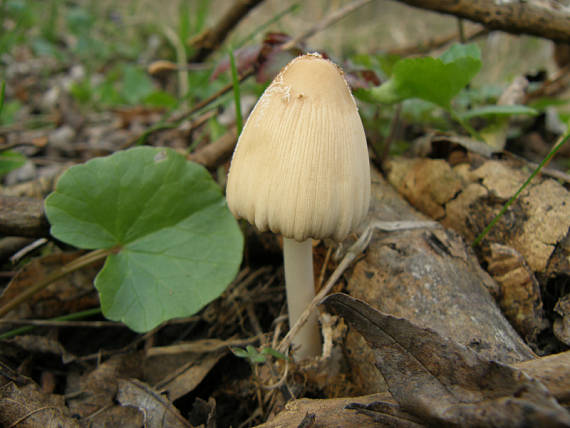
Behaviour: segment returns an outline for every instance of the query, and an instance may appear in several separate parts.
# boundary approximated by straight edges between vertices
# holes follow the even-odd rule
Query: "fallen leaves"
[[[523,372],[508,365],[485,359],[473,351],[449,339],[442,337],[433,330],[418,327],[407,320],[391,316],[377,311],[362,301],[343,294],[337,293],[325,299],[324,304],[330,310],[344,317],[348,323],[362,334],[373,349],[377,361],[376,366],[381,372],[392,395],[403,409],[431,425],[446,424],[461,426],[538,426],[561,427],[570,425],[570,414],[559,405],[547,389],[538,381],[531,378]]]

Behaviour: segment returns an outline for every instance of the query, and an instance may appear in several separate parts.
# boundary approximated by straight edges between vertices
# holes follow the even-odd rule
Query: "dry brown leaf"
[[[378,368],[385,379],[391,394],[404,410],[433,425],[440,425],[513,427],[534,426],[563,427],[570,425],[570,413],[560,406],[544,386],[521,371],[507,365],[485,359],[471,350],[449,339],[444,338],[432,330],[419,327],[402,318],[398,318],[379,312],[364,302],[341,293],[337,293],[325,298],[324,305],[330,310],[344,317],[347,322],[361,333],[374,350]]]
[[[75,356],[68,352],[57,340],[42,336],[32,335],[19,335],[5,341],[11,345],[14,345],[18,348],[32,354],[51,354],[60,356],[64,364],[69,362],[76,358]]]
[[[155,389],[165,392],[170,400],[173,401],[181,397],[194,390],[222,357],[227,354],[227,350],[204,354],[188,353],[188,352],[175,355],[166,355],[147,358],[145,362],[145,379],[154,386]]]
[[[72,428],[80,426],[78,422],[72,418],[70,412],[65,406],[64,397],[59,395],[42,393],[35,384],[31,384],[21,387],[17,387],[14,383],[9,383],[4,386],[0,387],[0,426],[6,427],[29,428],[45,427],[43,428],[60,427]]]
[[[121,405],[138,408],[144,415],[144,426],[148,428],[166,428],[191,427],[190,423],[180,415],[180,413],[173,404],[149,386],[142,382],[134,379],[128,380],[119,380],[117,399]]]
[[[140,376],[142,372],[141,367],[141,353],[129,353],[113,356],[98,366],[93,370],[85,374],[79,378],[74,386],[73,379],[69,379],[67,393],[70,397],[67,402],[70,409],[76,414],[83,418],[88,418],[93,423],[101,423],[104,418],[113,417],[116,411],[107,414],[115,405],[114,400],[118,390],[118,383],[119,379],[123,379]],[[130,417],[139,418],[136,411],[133,415],[132,411]],[[97,417],[89,417],[96,413]],[[101,412],[103,408],[107,408],[105,411]]]
[[[20,305],[7,316],[16,318],[51,318],[88,309],[99,306],[98,296],[93,286],[93,280],[101,266],[101,262],[74,272],[54,282],[44,289],[35,294],[32,298]],[[0,306],[4,305],[16,296],[31,286],[47,277],[56,270],[80,256],[82,252],[56,253],[34,259],[20,270],[9,284],[0,298]]]

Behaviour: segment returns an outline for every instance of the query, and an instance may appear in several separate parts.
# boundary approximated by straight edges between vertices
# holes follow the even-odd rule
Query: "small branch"
[[[298,44],[335,23],[357,9],[371,2],[373,0],[356,0],[333,12],[327,16],[304,33],[281,46],[281,50],[288,50],[298,45]]]
[[[491,30],[499,30],[515,34],[529,34],[564,43],[570,43],[570,12],[563,9],[556,9],[544,6],[546,2],[520,1],[479,0],[475,2],[470,0],[397,0],[400,2],[416,7],[456,16],[480,23]]]
[[[233,89],[233,82],[228,84],[212,95],[196,104],[189,110],[178,115],[170,118],[166,121],[162,123],[158,123],[144,132],[128,140],[120,149],[125,149],[133,145],[137,144],[139,140],[148,138],[152,134],[165,130],[175,128],[183,121],[188,119],[228,92]],[[239,82],[242,82],[254,74],[254,70],[249,70],[239,77]]]
[[[237,137],[237,132],[235,126],[227,132],[215,141],[208,144],[199,150],[188,155],[187,159],[201,164],[208,168],[214,168],[230,158],[236,143]]]
[[[205,30],[189,41],[189,44],[197,48],[196,53],[191,57],[191,62],[202,62],[221,45],[231,31],[251,10],[260,4],[264,0],[238,0],[233,3],[231,8],[225,13],[215,25]]]

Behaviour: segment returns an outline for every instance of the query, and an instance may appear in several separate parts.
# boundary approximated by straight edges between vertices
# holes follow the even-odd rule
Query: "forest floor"
[[[151,19],[158,6],[142,1],[115,8],[112,2],[52,2],[44,9],[28,1],[2,1],[0,46],[3,90],[0,118],[0,292],[0,425],[14,427],[60,426],[189,427],[304,426],[423,426],[427,424],[570,426],[570,145],[562,145],[568,135],[570,73],[567,46],[532,37],[487,33],[470,23],[459,36],[455,19],[386,2],[373,2],[309,39],[282,46],[326,15],[320,7],[264,4],[241,21],[229,41],[236,47],[237,77],[233,79],[227,53],[215,52],[204,62],[192,61],[200,46],[195,36],[218,20],[217,2],[179,2],[156,23]],[[301,362],[291,359],[283,340],[288,330],[281,238],[240,221],[244,239],[243,261],[224,292],[192,316],[173,319],[138,333],[114,316],[103,317],[94,281],[104,264],[100,257],[64,276],[63,272],[90,252],[51,233],[43,202],[70,167],[142,146],[165,148],[205,167],[216,188],[224,188],[241,114],[245,117],[280,67],[309,46],[340,63],[353,89],[365,91],[390,78],[389,71],[399,57],[426,55],[437,57],[459,38],[469,39],[480,47],[482,70],[452,102],[463,113],[497,102],[519,76],[527,80],[510,104],[535,109],[472,117],[467,122],[500,146],[480,142],[446,110],[425,100],[411,99],[383,108],[356,93],[369,144],[372,172],[371,210],[363,226],[340,245],[324,240],[313,242],[316,287],[333,293],[319,307],[324,354]],[[518,197],[485,237],[478,237],[510,198]],[[559,151],[518,195],[526,180],[558,143]],[[411,14],[405,29],[396,32],[391,23],[404,12]],[[234,101],[236,78],[241,79],[241,112],[236,112]],[[371,14],[381,15],[382,26],[369,24]],[[332,12],[348,2],[324,2]],[[83,193],[96,195],[105,178]],[[48,285],[17,301],[38,283]],[[418,41],[418,27],[431,37]],[[110,257],[123,249],[115,246],[105,255]]]

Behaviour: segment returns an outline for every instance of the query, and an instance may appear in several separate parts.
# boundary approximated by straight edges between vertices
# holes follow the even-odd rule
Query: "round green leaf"
[[[94,282],[100,294],[102,309],[107,318],[122,321],[135,331],[146,331],[171,318],[191,315],[220,295],[235,275],[241,261],[243,239],[237,223],[227,208],[220,189],[204,168],[167,149],[140,147],[89,161],[85,164],[70,168],[60,179],[53,194],[46,199],[46,214],[51,224],[51,232],[54,237],[80,248],[95,249],[117,249],[108,259]]]

